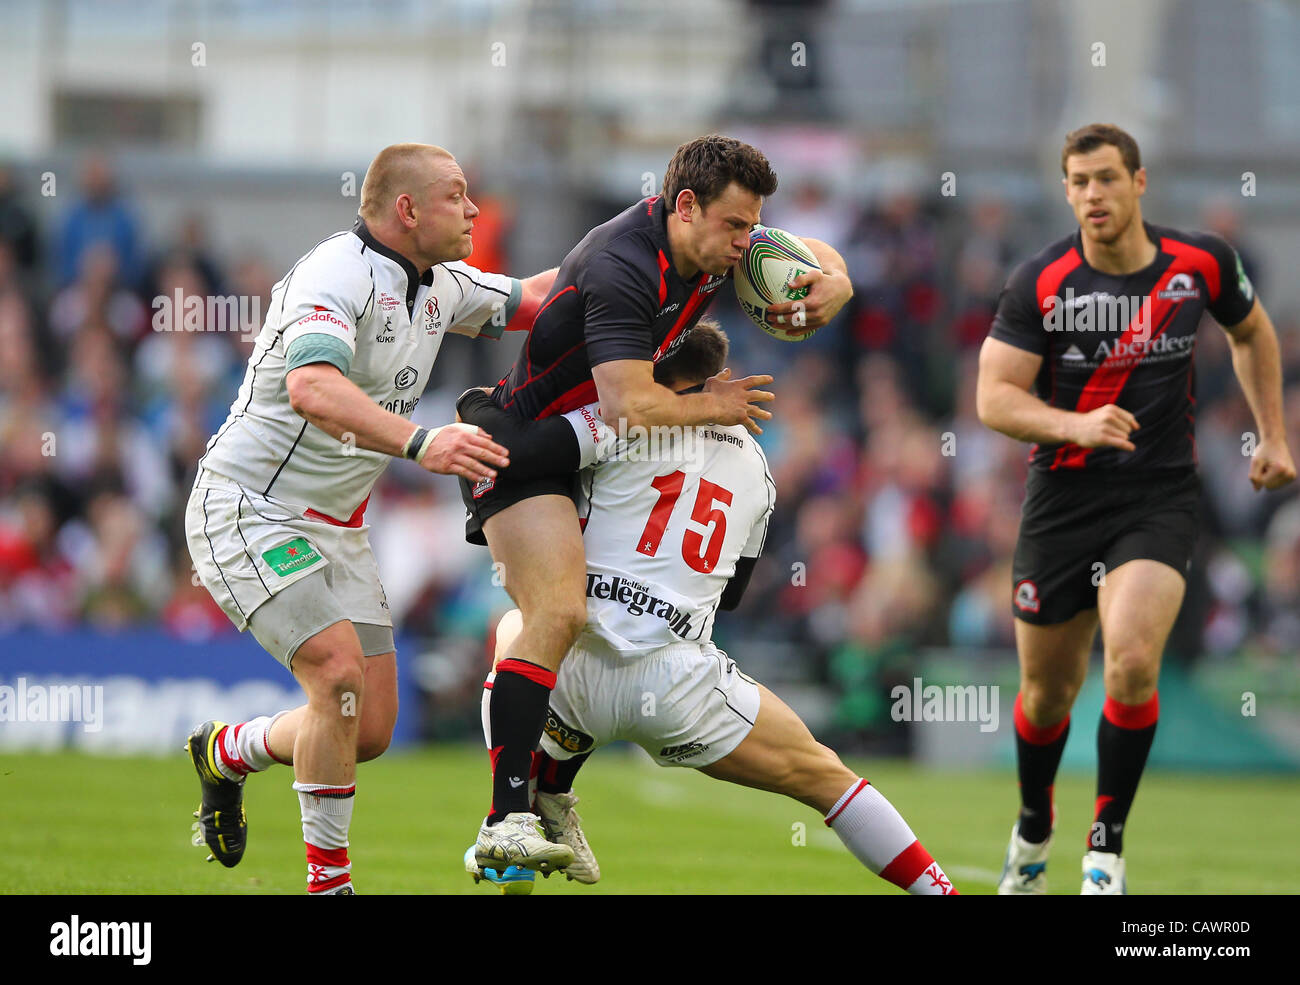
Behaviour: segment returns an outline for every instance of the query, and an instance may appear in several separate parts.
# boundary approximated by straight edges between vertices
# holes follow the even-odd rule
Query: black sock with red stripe
[[[1070,719],[1068,715],[1061,722],[1047,726],[1037,726],[1029,721],[1022,710],[1022,695],[1018,693],[1015,701],[1013,714],[1015,726],[1018,774],[1020,786],[1021,806],[1018,823],[1020,838],[1032,843],[1042,843],[1050,836],[1052,825],[1052,798],[1054,781],[1068,736]]]
[[[533,754],[544,726],[550,694],[555,685],[556,672],[524,660],[506,659],[498,664],[491,694],[489,712],[492,747],[493,799],[488,824],[495,824],[510,813],[530,811],[529,780]]]
[[[1147,701],[1137,705],[1126,705],[1108,696],[1104,705],[1097,738],[1098,762],[1097,793],[1094,823],[1088,839],[1091,850],[1122,855],[1124,826],[1153,742],[1159,713],[1158,692]]]
[[[567,793],[571,791],[577,774],[591,753],[577,755],[567,760],[557,760],[542,752],[537,752],[539,765],[538,782],[538,791],[550,794]]]

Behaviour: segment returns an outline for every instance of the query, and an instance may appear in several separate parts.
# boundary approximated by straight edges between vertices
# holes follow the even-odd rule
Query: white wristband
[[[438,437],[438,433],[442,428],[417,428],[411,432],[411,437],[407,438],[407,443],[402,449],[402,456],[417,462],[424,461],[424,453],[429,450],[429,446],[433,443],[433,439]],[[411,442],[417,438],[422,438],[418,447],[412,446]]]

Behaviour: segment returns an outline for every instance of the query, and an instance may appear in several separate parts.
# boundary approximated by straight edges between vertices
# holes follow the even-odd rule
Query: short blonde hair
[[[384,148],[372,161],[366,173],[361,192],[360,215],[367,220],[378,219],[400,194],[409,194],[415,198],[428,183],[427,165],[432,158],[454,159],[450,152],[438,146],[418,143],[399,143]]]

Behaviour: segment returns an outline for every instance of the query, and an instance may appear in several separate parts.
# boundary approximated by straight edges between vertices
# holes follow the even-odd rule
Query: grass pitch
[[[303,894],[305,865],[291,772],[281,767],[250,778],[246,798],[250,848],[234,870],[203,862],[207,850],[191,845],[191,812],[198,807],[198,784],[183,752],[166,758],[101,758],[69,753],[0,755],[0,893],[135,894]],[[600,883],[588,888],[555,876],[537,880],[534,896],[592,893],[704,894],[713,893],[901,893],[860,867],[816,813],[790,800],[711,780],[690,770],[657,768],[639,752],[615,748],[597,753],[579,776],[580,814],[603,871]],[[1300,814],[1300,777],[1147,774],[1126,831],[1129,890],[1141,894],[1299,893],[1294,821]],[[391,755],[360,767],[350,853],[358,890],[365,894],[496,894],[486,883],[476,887],[462,869],[461,857],[475,836],[490,796],[486,755],[480,748],[447,746]],[[993,893],[1016,806],[1015,776],[1008,772],[934,772],[892,762],[849,762],[888,796],[964,894]],[[1058,828],[1049,875],[1053,893],[1078,894],[1083,847],[1092,817],[1093,777],[1063,774],[1056,784]]]

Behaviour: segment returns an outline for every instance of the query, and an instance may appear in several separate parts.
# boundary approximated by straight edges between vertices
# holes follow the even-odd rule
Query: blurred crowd
[[[1051,238],[1017,224],[1006,203],[990,198],[954,207],[899,190],[874,201],[849,200],[812,179],[790,181],[765,210],[765,222],[838,245],[847,260],[857,296],[835,324],[795,347],[758,333],[725,295],[713,308],[733,339],[733,368],[776,375],[777,413],[763,437],[778,489],[778,505],[766,552],[742,609],[720,623],[720,636],[791,642],[809,680],[835,683],[847,694],[925,645],[996,649],[1012,644],[1010,563],[1022,499],[1027,448],[982,427],[973,410],[977,354],[1010,267],[1071,227],[1063,206]],[[260,324],[201,326],[212,331],[156,331],[154,298],[235,295],[260,319],[280,272],[250,251],[228,256],[210,246],[202,214],[185,215],[168,238],[143,235],[138,205],[104,159],[85,159],[77,198],[48,229],[34,221],[36,192],[0,168],[0,627],[91,625],[107,629],[154,623],[185,639],[234,631],[193,577],[181,525],[195,464],[234,398]],[[1255,429],[1221,332],[1207,321],[1197,345],[1197,435],[1206,502],[1198,561],[1170,656],[1187,660],[1250,649],[1292,655],[1300,646],[1300,503],[1292,493],[1256,495],[1248,484],[1244,436]],[[455,484],[400,463],[389,471],[367,514],[395,617],[408,629],[429,639],[462,639],[478,654],[493,607],[501,605],[486,552],[464,546]],[[446,423],[454,399],[481,363],[444,351],[433,389],[419,407],[430,424]],[[1294,450],[1300,431],[1300,326],[1294,312],[1272,310],[1284,351],[1287,419]],[[1265,301],[1269,279],[1231,209],[1216,205],[1182,223],[1172,216],[1151,219],[1216,230],[1238,246]],[[497,221],[497,231],[469,262],[509,270],[508,224]]]

